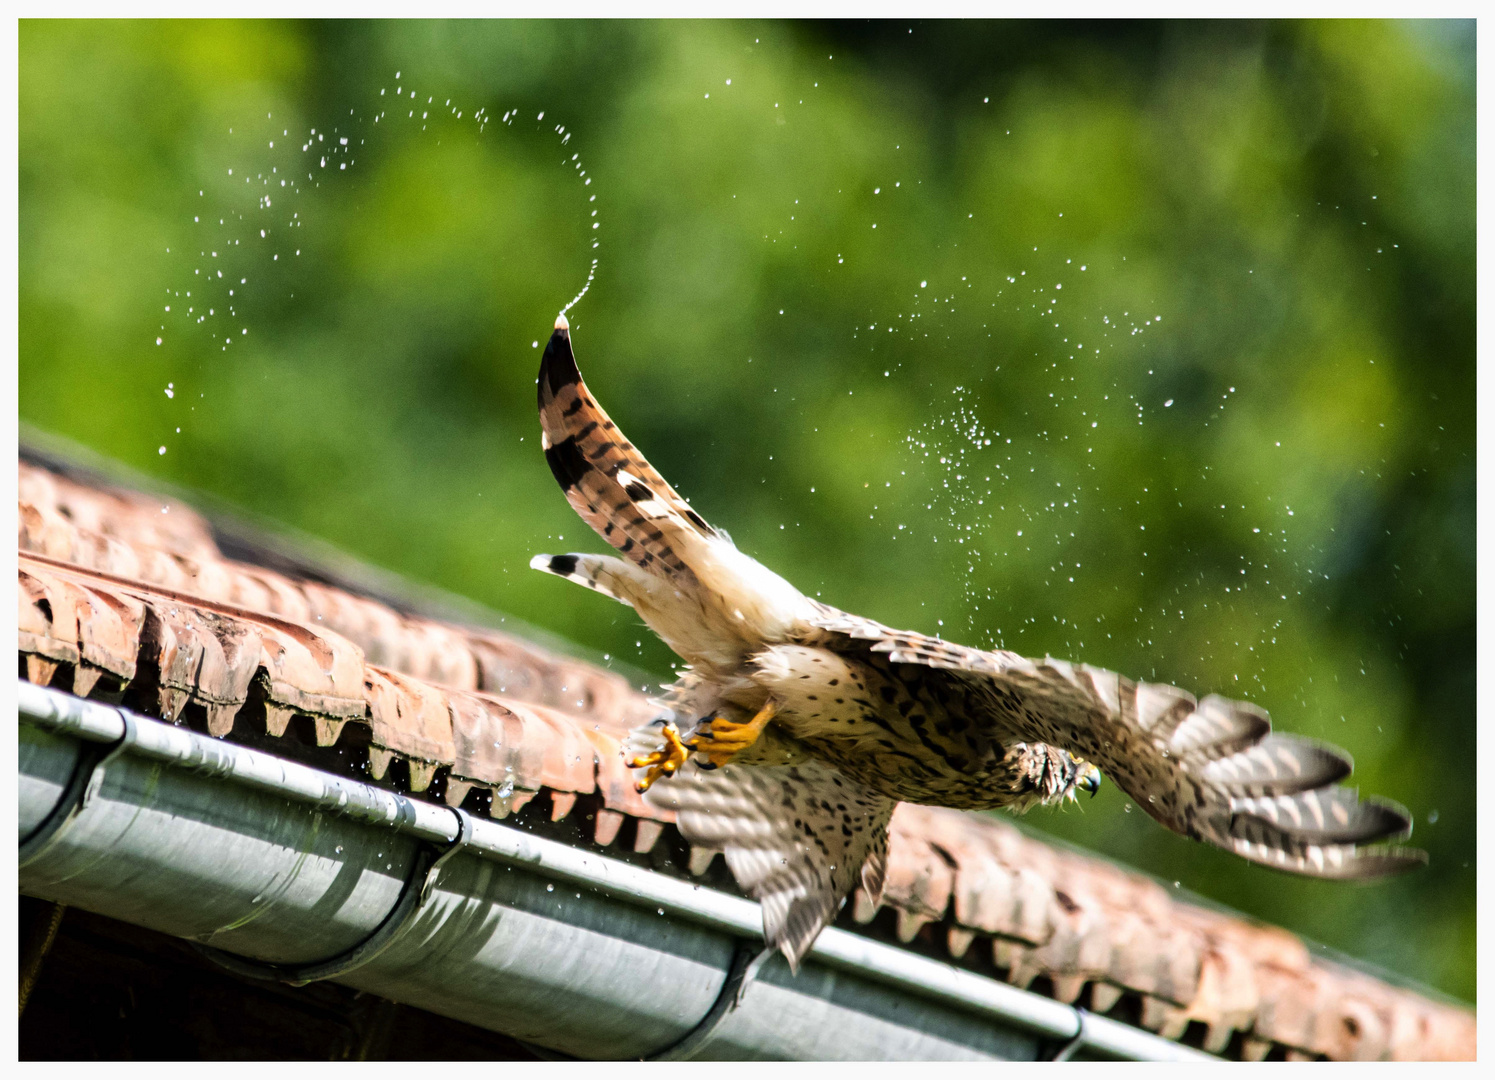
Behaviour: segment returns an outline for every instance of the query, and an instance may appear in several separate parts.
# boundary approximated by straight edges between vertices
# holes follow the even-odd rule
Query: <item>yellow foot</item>
[[[705,730],[693,735],[686,744],[693,751],[703,754],[712,767],[718,767],[727,763],[741,751],[752,745],[759,737],[763,729],[776,712],[776,705],[770,699],[750,721],[736,722],[720,716],[710,718]]]
[[[646,792],[661,776],[673,775],[688,759],[689,752],[682,742],[677,728],[672,722],[665,724],[661,730],[667,745],[662,749],[625,762],[631,768],[646,768],[648,772],[636,782],[636,790],[640,793]]]

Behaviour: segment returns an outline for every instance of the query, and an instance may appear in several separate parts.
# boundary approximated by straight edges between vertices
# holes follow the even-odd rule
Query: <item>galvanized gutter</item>
[[[824,931],[796,978],[776,955],[751,973],[747,961],[761,945],[761,918],[757,904],[546,839],[111,707],[20,681],[20,890],[191,940],[293,982],[324,977],[565,1053],[586,1058],[1028,1059],[1055,1055],[1146,1060],[1214,1060],[1168,1039],[837,928]]]

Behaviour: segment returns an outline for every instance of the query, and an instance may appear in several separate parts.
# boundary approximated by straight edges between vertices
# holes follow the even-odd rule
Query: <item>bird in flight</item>
[[[977,810],[1057,804],[1109,777],[1151,817],[1176,832],[1287,872],[1332,879],[1378,878],[1426,863],[1420,850],[1364,843],[1409,835],[1412,821],[1404,808],[1336,785],[1353,769],[1348,754],[1324,743],[1272,731],[1268,715],[1252,704],[1135,680],[1081,663],[971,648],[853,616],[817,601],[747,555],[691,508],[628,442],[581,381],[566,320],[561,315],[544,352],[537,383],[544,456],[573,509],[620,554],[537,555],[530,564],[628,604],[689,666],[663,697],[668,715],[634,732],[628,745],[638,787],[653,804],[676,811],[677,828],[692,845],[722,851],[738,883],[761,903],[766,941],[795,967],[858,882],[878,901],[886,867],[888,821],[898,801]]]

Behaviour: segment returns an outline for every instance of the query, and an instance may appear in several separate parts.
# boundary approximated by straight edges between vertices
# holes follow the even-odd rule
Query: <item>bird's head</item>
[[[1096,766],[1087,761],[1070,755],[1064,751],[1051,751],[1060,757],[1062,767],[1053,771],[1053,775],[1050,781],[1051,795],[1044,801],[1051,805],[1077,801],[1077,791],[1085,791],[1093,798],[1101,786],[1102,774]]]
[[[1102,774],[1096,766],[1088,762],[1076,759],[1074,763],[1077,767],[1073,785],[1069,793],[1071,798],[1075,798],[1072,792],[1076,789],[1084,790],[1093,798],[1100,788],[1102,781]]]
[[[1008,809],[1021,813],[1036,805],[1053,806],[1075,800],[1077,790],[1084,790],[1093,796],[1101,785],[1102,774],[1096,766],[1061,749],[1042,744],[1015,744],[1008,748],[1008,758],[1012,762],[1017,778],[1006,804]]]

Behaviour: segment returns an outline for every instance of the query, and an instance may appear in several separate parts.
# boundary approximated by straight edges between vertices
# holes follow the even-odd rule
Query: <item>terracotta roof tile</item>
[[[203,709],[210,733],[227,737],[262,704],[266,732],[281,737],[295,714],[311,718],[318,746],[338,744],[350,724],[366,730],[370,772],[378,779],[401,760],[417,793],[445,775],[445,799],[457,805],[476,786],[493,792],[492,813],[501,817],[548,790],[551,817],[571,815],[579,796],[590,796],[596,843],[614,844],[632,818],[632,848],[647,852],[673,820],[636,795],[619,744],[627,729],[652,717],[655,708],[621,677],[493,630],[456,626],[399,612],[376,600],[221,557],[206,521],[178,502],[85,486],[22,462],[19,489],[19,650],[29,679],[116,700],[126,692],[140,709],[179,722],[189,704]],[[1143,875],[1036,841],[1006,822],[935,808],[901,805],[894,814],[884,904],[895,910],[898,936],[908,942],[933,924],[955,960],[983,948],[1010,983],[1027,987],[1042,975],[1055,998],[1107,1013],[1128,996],[1139,1003],[1142,1025],[1173,1039],[1198,1023],[1212,1052],[1340,1059],[1473,1058],[1474,1014],[1315,958],[1295,935],[1183,902]],[[877,917],[868,897],[857,891],[852,912],[861,923]],[[689,871],[704,874],[715,852],[692,851]]]
[[[364,687],[367,704],[367,719],[372,729],[371,770],[376,780],[383,777],[393,756],[397,754],[409,763],[411,791],[420,792],[428,788],[438,766],[455,762],[455,746],[451,713],[445,692],[437,685],[368,664],[365,668]],[[335,734],[324,742],[319,732],[318,744],[330,745],[336,742]]]
[[[447,802],[459,806],[467,792],[476,784],[493,789],[497,817],[508,813],[514,789],[536,792],[540,789],[544,754],[543,734],[526,729],[534,726],[521,713],[505,706],[495,698],[464,691],[448,691],[447,700],[450,709],[454,758],[447,786]]]
[[[27,657],[29,678],[49,678],[59,663],[74,664],[72,691],[82,696],[88,695],[103,674],[111,675],[122,684],[134,679],[144,606],[107,589],[94,589],[67,577],[40,571],[30,573],[24,561],[19,568],[19,646]]]

